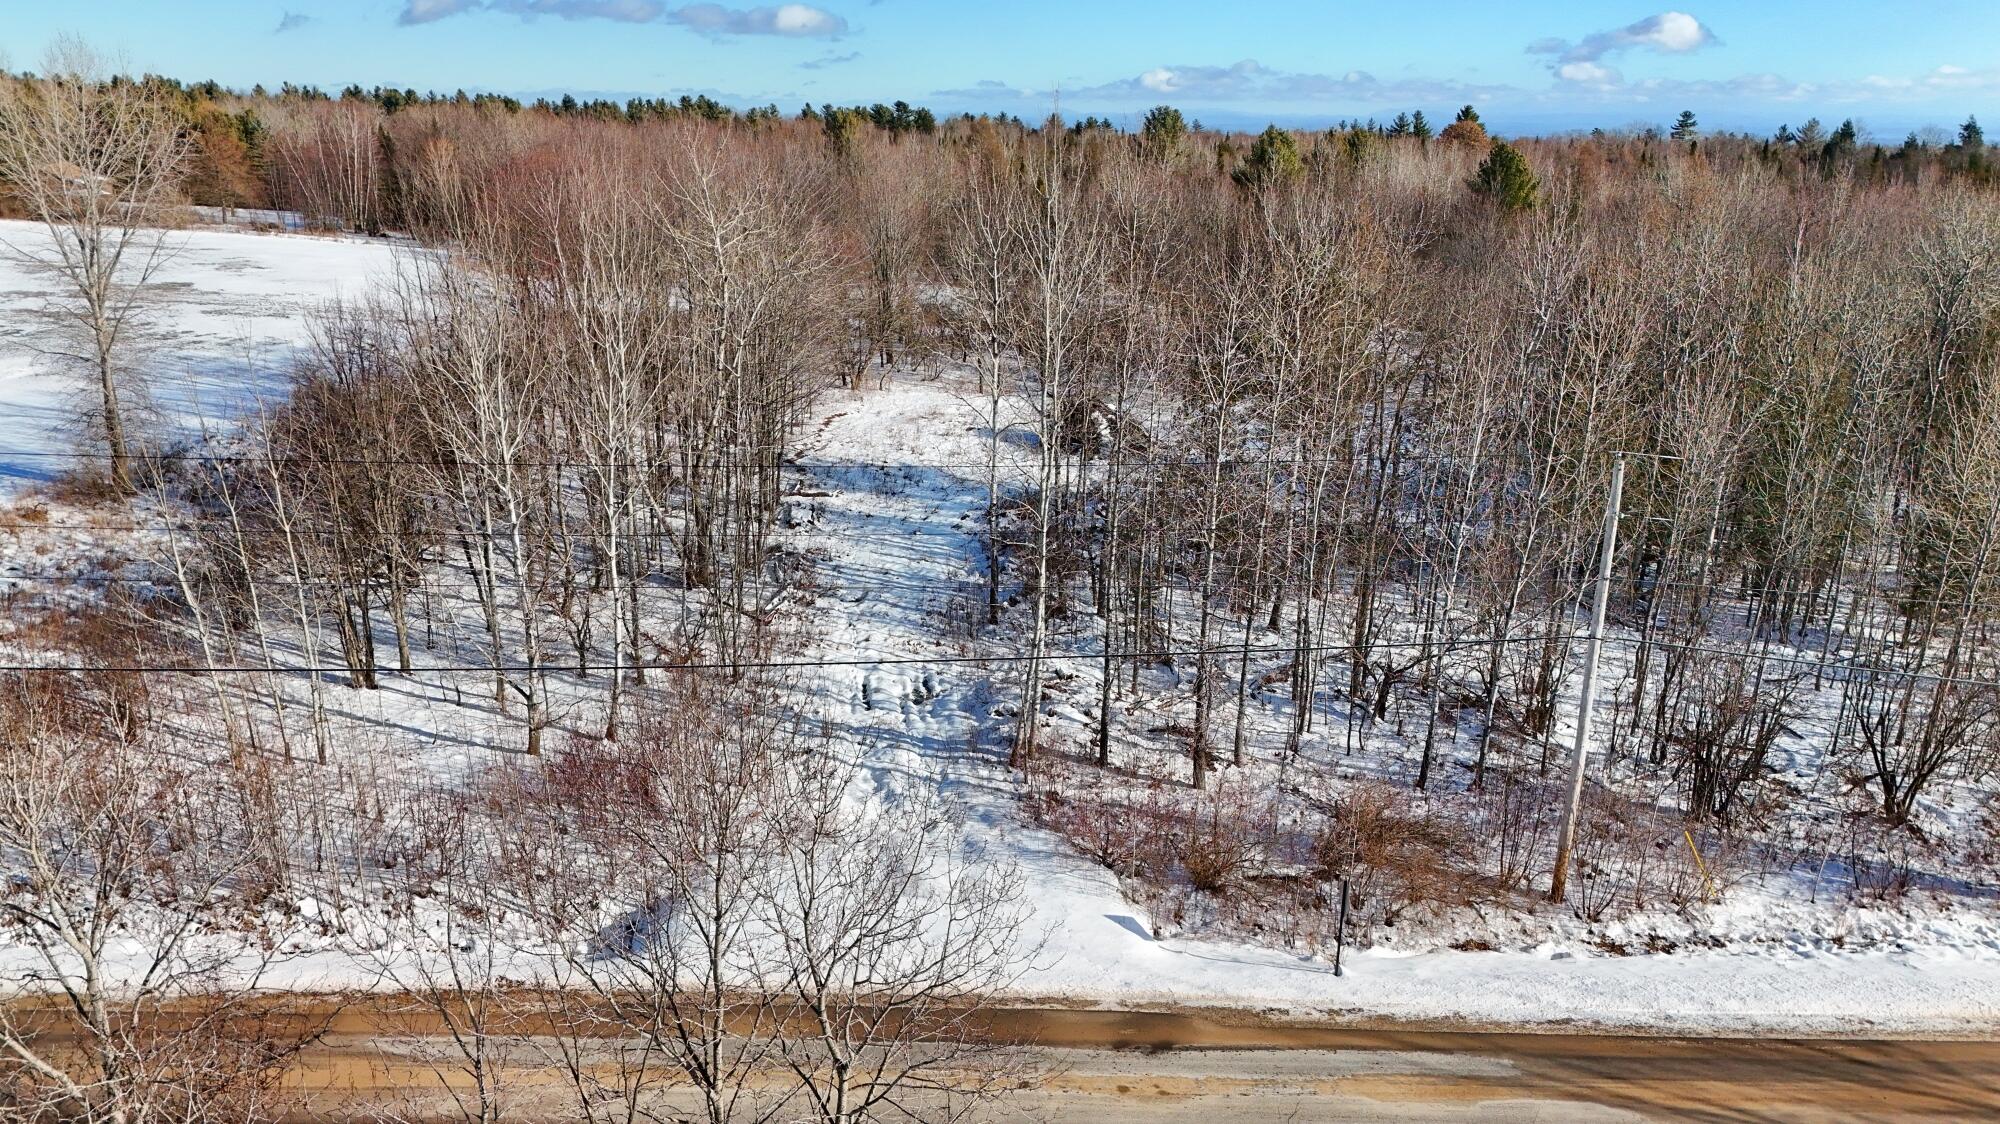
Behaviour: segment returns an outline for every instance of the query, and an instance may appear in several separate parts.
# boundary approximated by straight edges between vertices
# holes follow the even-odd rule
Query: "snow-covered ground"
[[[2000,1028],[2000,921],[1991,892],[1914,893],[1896,906],[1867,906],[1788,870],[1734,884],[1718,904],[1654,910],[1589,924],[1560,909],[1514,908],[1462,914],[1426,928],[1371,933],[1370,948],[1348,950],[1340,977],[1312,938],[1278,932],[1259,942],[1192,935],[1130,898],[1118,877],[1033,820],[1004,757],[1021,665],[992,658],[1020,651],[1012,622],[982,637],[965,625],[983,596],[986,408],[967,377],[934,373],[892,375],[881,389],[826,394],[804,431],[788,502],[791,545],[814,556],[813,603],[796,609],[804,651],[800,706],[828,720],[840,745],[865,761],[869,800],[886,803],[934,786],[966,809],[970,839],[984,857],[1019,865],[1042,950],[1015,986],[1020,998],[1115,1005],[1189,1004],[1263,1009],[1295,1016],[1617,1026],[1675,1030],[1989,1034]],[[222,420],[282,386],[284,362],[305,339],[304,312],[333,297],[355,297],[396,269],[396,248],[378,241],[210,231],[178,233],[149,330],[148,362],[163,430]],[[463,676],[393,677],[380,692],[332,688],[343,749],[368,741],[396,758],[444,775],[472,774],[519,740],[518,723],[477,705]],[[0,257],[0,492],[55,474],[62,461],[17,454],[74,449],[68,378],[49,366],[48,278]],[[0,576],[55,571],[99,577],[104,540],[88,528],[96,516],[57,508],[47,516],[60,529],[0,543]],[[1096,638],[1087,621],[1064,626],[1050,670],[1069,686],[1050,695],[1050,737],[1079,746],[1094,722]],[[1122,721],[1116,755],[1136,772],[1178,768],[1171,742]],[[1342,773],[1408,782],[1408,746],[1368,739]],[[287,971],[301,985],[362,984],[367,976],[326,944]],[[598,687],[556,680],[556,725],[583,728]],[[1285,719],[1276,703],[1252,708],[1252,771]],[[1817,784],[1827,773],[1815,755],[1788,751],[1780,770],[1793,785]],[[1033,445],[1015,429],[1001,445],[1005,476],[1023,482]],[[1936,810],[1964,822],[1989,794],[1965,789]],[[6,222],[0,238],[30,246],[40,229]],[[428,662],[450,661],[457,642],[446,635]],[[1172,690],[1155,690],[1153,705],[1177,707]],[[32,577],[6,585],[34,592]]]
[[[1789,878],[1733,890],[1722,903],[1591,927],[1565,914],[1474,919],[1416,940],[1348,952],[1341,977],[1323,957],[1224,941],[1154,937],[1155,921],[1123,894],[1117,877],[1028,820],[1005,762],[1006,699],[1018,696],[1018,664],[900,662],[876,667],[833,666],[809,678],[819,706],[865,756],[881,801],[912,785],[937,784],[967,808],[973,843],[1021,866],[1046,948],[1018,985],[1022,995],[1101,1003],[1200,1004],[1273,1009],[1296,1015],[1528,1024],[1598,1024],[1671,1030],[1988,1033],[2000,1026],[2000,917],[1987,900],[1864,909],[1829,891],[1810,896]],[[983,580],[984,410],[964,383],[912,377],[879,392],[841,393],[823,402],[823,424],[808,430],[802,470],[817,516],[802,540],[824,554],[816,572],[824,591],[810,617],[826,659],[960,660],[983,649],[948,634]],[[1606,952],[1606,939],[1696,941],[1672,954]],[[1449,945],[1473,935],[1493,951],[1458,951]],[[1095,676],[1091,661],[1073,660],[1078,679]],[[1026,451],[1013,449],[1016,480]],[[876,468],[914,463],[954,467]]]
[[[282,387],[287,361],[307,339],[307,312],[335,298],[357,299],[396,270],[397,244],[381,240],[193,229],[166,234],[163,262],[148,289],[127,360],[153,401],[148,421],[158,435],[171,439],[206,421],[216,425]],[[73,364],[60,357],[67,346],[56,327],[63,291],[58,279],[31,263],[49,256],[49,235],[43,226],[23,221],[0,221],[0,494],[17,490],[25,482],[52,479],[70,464],[68,458],[42,455],[79,449],[78,395],[86,388]]]

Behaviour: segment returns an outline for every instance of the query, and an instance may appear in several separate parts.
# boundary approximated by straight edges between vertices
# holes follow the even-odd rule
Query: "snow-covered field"
[[[286,362],[307,339],[307,313],[335,298],[354,299],[395,272],[398,247],[391,242],[358,238],[263,234],[217,229],[194,229],[167,233],[163,259],[136,324],[128,361],[153,401],[148,421],[158,436],[173,439],[207,422],[216,425],[283,387]],[[49,246],[46,228],[23,221],[0,221],[0,491],[16,490],[25,482],[51,479],[69,465],[68,458],[37,455],[78,450],[77,396],[86,386],[62,353],[67,346],[58,329],[59,303],[64,297],[59,280],[25,259],[46,260]]]
[[[935,372],[894,374],[878,389],[827,393],[800,437],[788,519],[791,546],[815,559],[811,604],[793,607],[802,641],[799,706],[829,722],[838,747],[864,761],[868,800],[888,805],[917,790],[938,789],[965,809],[971,842],[985,859],[1019,865],[1042,950],[1014,987],[1020,998],[1101,1004],[1206,1005],[1263,1009],[1299,1017],[1459,1020],[1490,1024],[1587,1024],[1668,1030],[1989,1034],[2000,1028],[2000,918],[1992,889],[1972,878],[1946,892],[1914,892],[1895,905],[1868,904],[1801,866],[1739,878],[1717,903],[1647,910],[1598,922],[1526,902],[1370,935],[1369,948],[1349,949],[1338,977],[1316,936],[1279,932],[1257,941],[1221,938],[1152,914],[1114,874],[1032,819],[1022,784],[1004,762],[1020,666],[994,658],[1021,650],[1010,625],[978,638],[962,625],[984,578],[986,419],[968,378]],[[396,268],[392,245],[361,240],[200,230],[178,234],[146,334],[159,426],[171,432],[219,422],[281,388],[285,360],[305,339],[304,313],[325,300],[357,296]],[[49,280],[0,258],[0,490],[53,476],[63,461],[26,455],[76,447],[65,398],[74,382],[50,367]],[[397,678],[375,693],[333,688],[343,746],[370,737],[397,758],[444,774],[473,771],[518,737],[517,723],[468,703],[453,676]],[[1048,715],[1054,744],[1085,745],[1096,697],[1095,637],[1086,620],[1059,632]],[[1341,774],[1408,782],[1408,746],[1386,736],[1364,740]],[[1116,755],[1134,773],[1177,769],[1170,742],[1123,720]],[[105,548],[78,513],[56,510],[51,522],[79,524],[35,547],[37,571]],[[322,947],[287,971],[301,984],[363,983],[367,974]],[[1286,715],[1260,704],[1250,714],[1252,773],[1273,760]],[[1966,825],[1990,793],[1953,788],[1930,813]],[[1827,770],[1804,748],[1809,729],[1781,767],[1793,785],[1819,784]],[[556,725],[583,726],[588,692],[556,689]],[[1001,453],[1011,480],[1024,480],[1030,444],[1007,440]],[[31,246],[40,229],[6,222],[0,239]]]

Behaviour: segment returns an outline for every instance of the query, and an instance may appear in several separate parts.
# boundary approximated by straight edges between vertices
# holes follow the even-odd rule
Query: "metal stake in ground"
[[[1606,510],[1601,552],[1595,587],[1592,620],[1586,651],[1568,790],[1559,835],[1549,897],[1552,902],[1562,903],[1566,896],[1566,885],[1584,781],[1598,664],[1605,627],[1611,569],[1615,551],[1626,457],[1621,453],[1615,457]]]
[[[1349,897],[1349,881],[1343,877],[1340,882],[1340,897],[1336,933],[1336,952],[1333,970],[1336,977],[1343,976],[1342,958],[1347,920]]]

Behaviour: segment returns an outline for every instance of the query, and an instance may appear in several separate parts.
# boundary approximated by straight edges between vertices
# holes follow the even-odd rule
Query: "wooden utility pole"
[[[1584,781],[1598,666],[1605,627],[1611,571],[1615,551],[1625,466],[1625,455],[1619,452],[1615,459],[1607,503],[1600,559],[1596,580],[1591,626],[1585,656],[1574,747],[1572,755],[1568,790],[1559,835],[1549,898],[1553,902],[1561,903],[1566,898],[1566,886]]]

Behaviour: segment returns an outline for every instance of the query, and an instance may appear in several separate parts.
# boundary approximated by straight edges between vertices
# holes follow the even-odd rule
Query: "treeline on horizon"
[[[678,121],[726,129],[761,129],[850,151],[864,135],[958,146],[1056,131],[1097,147],[1122,143],[1141,153],[1174,148],[1181,167],[1247,183],[1265,177],[1273,160],[1285,175],[1292,164],[1338,156],[1351,165],[1380,143],[1485,151],[1493,142],[1473,106],[1464,106],[1449,125],[1436,129],[1421,108],[1389,119],[1343,120],[1324,130],[1269,127],[1260,134],[1206,128],[1169,105],[1157,106],[1129,132],[1109,118],[1050,116],[1038,125],[1004,113],[943,116],[905,101],[847,106],[806,104],[789,117],[774,104],[741,111],[703,94],[668,98],[524,100],[507,95],[348,85],[336,95],[309,84],[284,83],[274,92],[259,84],[245,94],[210,80],[193,83],[152,74],[108,79],[150,91],[182,118],[193,156],[182,190],[191,204],[231,208],[277,207],[301,211],[309,222],[379,233],[413,226],[399,201],[441,144],[457,149],[532,148],[594,127],[647,129]],[[1947,141],[1912,132],[1894,147],[1866,140],[1851,118],[1829,130],[1816,116],[1765,137],[1730,132],[1704,133],[1692,111],[1683,111],[1670,127],[1597,129],[1515,140],[1499,156],[1506,165],[1522,150],[1535,155],[1529,164],[1658,163],[1674,145],[1726,164],[1752,160],[1769,168],[1877,183],[1908,182],[1929,175],[1992,185],[1995,165],[1977,117],[1969,117]],[[32,83],[31,72],[0,79]],[[0,194],[0,215],[14,211]]]

